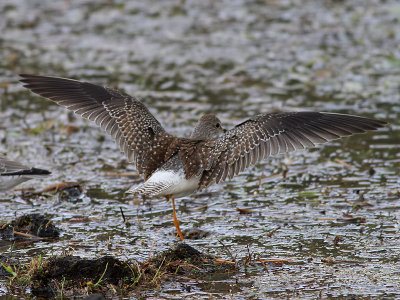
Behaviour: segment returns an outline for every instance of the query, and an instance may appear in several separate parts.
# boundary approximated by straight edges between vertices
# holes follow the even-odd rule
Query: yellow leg
[[[177,232],[179,236],[183,241],[184,239],[183,235],[180,229],[179,222],[176,215],[175,204],[174,198],[171,197],[173,208],[173,214],[174,224],[177,230]]]

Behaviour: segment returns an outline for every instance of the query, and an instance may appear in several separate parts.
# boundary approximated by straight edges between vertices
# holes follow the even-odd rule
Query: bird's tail
[[[172,186],[172,183],[162,182],[148,181],[136,187],[132,188],[127,191],[129,193],[145,195],[152,196],[157,196],[164,195],[164,192]]]

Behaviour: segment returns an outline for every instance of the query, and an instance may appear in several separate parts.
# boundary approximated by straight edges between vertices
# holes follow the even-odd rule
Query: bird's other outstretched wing
[[[0,154],[0,173],[12,172],[19,171],[24,169],[28,169],[28,167],[18,162],[7,159],[3,154]]]
[[[211,167],[204,171],[200,183],[200,187],[205,187],[215,182],[224,181],[227,177],[231,178],[248,167],[272,155],[313,147],[317,144],[326,142],[343,137],[376,129],[385,126],[386,122],[367,118],[343,114],[316,112],[278,112],[261,114],[238,125],[226,132],[223,136],[216,140],[212,150],[211,161]]]
[[[167,134],[161,125],[140,100],[127,94],[117,90],[88,83],[70,79],[55,77],[21,74],[22,79],[20,80],[24,86],[33,92],[58,104],[65,107],[84,118],[93,121],[110,135],[116,142],[121,150],[127,156],[129,161],[135,161],[138,172],[148,177],[163,161],[154,161],[154,156],[150,157],[149,153],[159,152],[163,153],[173,137]],[[163,144],[154,143],[155,137],[159,135],[163,135]]]
[[[30,168],[18,162],[7,159],[4,155],[0,154],[0,191],[4,191],[12,188],[17,185],[30,179],[45,177],[51,174],[51,172],[42,169],[34,168]]]

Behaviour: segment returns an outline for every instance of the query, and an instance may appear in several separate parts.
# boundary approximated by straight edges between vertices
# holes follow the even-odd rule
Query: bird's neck
[[[190,138],[195,139],[200,139],[204,140],[208,138],[208,135],[204,134],[204,130],[203,130],[197,126],[196,126],[190,136]]]

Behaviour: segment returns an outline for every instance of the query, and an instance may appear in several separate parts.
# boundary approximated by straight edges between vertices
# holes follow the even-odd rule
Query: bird
[[[7,159],[3,154],[0,154],[0,191],[4,192],[11,189],[19,184],[32,179],[36,179],[45,177],[50,176],[51,172],[47,170],[32,167],[30,168],[18,162]]]
[[[73,79],[48,76],[21,74],[20,80],[25,88],[64,107],[85,119],[92,121],[101,128],[115,140],[120,149],[127,157],[129,161],[135,163],[137,171],[145,178],[141,185],[133,187],[128,191],[134,194],[158,197],[165,197],[172,202],[173,218],[178,235],[182,240],[183,237],[176,214],[175,199],[192,194],[215,183],[219,183],[231,178],[248,167],[276,154],[291,152],[295,150],[314,147],[318,144],[383,127],[388,123],[384,121],[363,117],[336,113],[303,111],[291,112],[272,112],[262,113],[250,118],[228,130],[224,129],[219,118],[212,114],[202,115],[188,138],[178,137],[168,133],[150,112],[140,99],[119,90]]]

